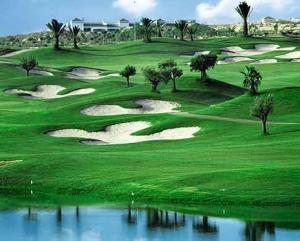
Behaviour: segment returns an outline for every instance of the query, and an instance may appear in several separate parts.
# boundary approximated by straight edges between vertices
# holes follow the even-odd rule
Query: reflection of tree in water
[[[185,215],[179,215],[175,212],[170,212],[156,209],[152,209],[150,208],[148,209],[147,210],[147,226],[150,228],[174,228],[181,227],[185,225]]]
[[[216,234],[218,233],[218,229],[216,225],[214,224],[210,224],[207,216],[203,216],[203,217],[193,221],[193,229],[194,229],[201,233],[206,234]]]
[[[62,222],[62,208],[60,207],[58,207],[56,211],[56,220],[57,224],[61,224]]]
[[[26,214],[26,219],[30,221],[36,221],[37,219],[37,215],[35,212],[34,214],[31,207],[28,207],[27,216]]]
[[[128,210],[127,219],[127,223],[130,224],[136,224],[137,222],[137,216],[136,211],[135,213],[132,207],[132,205],[129,205]]]
[[[275,234],[275,224],[272,222],[250,222],[252,223],[247,223],[245,229],[245,241],[262,241],[263,239],[264,234],[269,234],[270,236],[274,236]]]

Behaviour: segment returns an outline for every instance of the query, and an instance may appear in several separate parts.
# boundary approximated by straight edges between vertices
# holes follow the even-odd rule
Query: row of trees
[[[62,23],[55,19],[51,19],[53,20],[46,25],[48,28],[53,34],[55,40],[54,47],[55,50],[59,50],[60,48],[60,38],[62,34],[66,31],[67,27],[66,25]],[[73,45],[75,49],[78,49],[78,35],[80,31],[79,27],[75,26],[71,27],[72,26],[68,26],[68,31],[70,34],[73,40]]]
[[[177,92],[176,79],[181,77],[183,75],[183,71],[177,67],[177,63],[173,60],[169,60],[159,63],[157,68],[153,67],[148,67],[142,70],[146,80],[151,84],[152,93],[158,93],[158,87],[160,83],[168,83],[172,80],[172,92]],[[263,131],[264,134],[268,134],[267,127],[267,121],[269,116],[273,111],[274,105],[273,96],[269,95],[265,97],[259,97],[255,98],[254,102],[251,108],[251,115],[258,118],[262,121]],[[217,56],[213,54],[207,54],[198,56],[192,59],[190,67],[191,67],[191,71],[197,71],[201,73],[200,79],[205,82],[209,81],[209,77],[207,71],[215,66],[217,62]],[[261,84],[262,76],[260,72],[253,66],[246,66],[246,70],[241,72],[244,76],[243,84],[245,88],[247,88],[252,96],[256,96],[258,93],[258,89]],[[126,78],[128,87],[130,86],[129,78],[136,74],[136,68],[133,66],[127,65],[124,70],[120,72],[122,76]]]

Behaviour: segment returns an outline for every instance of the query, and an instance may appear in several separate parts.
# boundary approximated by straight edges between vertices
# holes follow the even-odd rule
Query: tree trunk
[[[77,42],[77,38],[75,36],[73,40],[74,40],[74,49],[79,49]]]
[[[184,41],[184,33],[185,32],[181,31],[181,41]]]
[[[162,38],[160,37],[162,37],[162,33],[160,29],[158,35],[158,37]]]
[[[157,85],[156,84],[152,84],[152,91],[153,93],[157,93]]]
[[[26,70],[26,72],[27,78],[29,75],[30,70]]]
[[[191,41],[194,41],[193,35],[192,34],[190,35]]]
[[[176,80],[174,77],[172,80],[173,84],[173,88],[172,92],[177,92],[176,81]]]
[[[54,49],[57,50],[59,50],[59,37],[57,36],[56,35],[55,40]]]
[[[130,87],[130,82],[129,77],[126,77],[127,83],[127,87]]]
[[[201,80],[203,81],[207,81],[208,76],[207,75],[205,70],[201,71]]]
[[[244,20],[244,35],[245,37],[249,36],[248,24],[247,19],[246,17]]]
[[[263,134],[266,135],[268,134],[267,127],[267,120],[265,118],[262,120]]]

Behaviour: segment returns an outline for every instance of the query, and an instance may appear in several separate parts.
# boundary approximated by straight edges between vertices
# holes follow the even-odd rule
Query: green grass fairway
[[[286,39],[240,38],[229,38],[188,42],[182,42],[178,40],[156,39],[152,43],[132,42],[112,45],[84,47],[80,50],[65,50],[56,52],[51,48],[37,49],[9,58],[0,58],[11,63],[0,63],[0,160],[22,160],[24,161],[0,166],[1,189],[18,194],[28,193],[31,188],[36,193],[85,197],[96,202],[101,200],[124,201],[130,199],[133,191],[137,200],[141,202],[210,204],[291,206],[300,204],[300,63],[292,63],[287,60],[279,60],[278,64],[257,65],[263,76],[261,88],[262,94],[274,94],[275,110],[270,119],[269,130],[272,135],[262,136],[260,122],[250,117],[249,112],[253,99],[242,86],[243,77],[240,73],[247,63],[240,63],[225,65],[218,65],[208,74],[214,79],[209,85],[198,81],[199,73],[191,72],[187,64],[190,59],[181,56],[192,54],[197,51],[210,50],[220,55],[220,48],[230,46],[240,46],[244,48],[253,48],[255,44],[268,43],[288,47],[296,46],[300,51],[300,44]],[[169,128],[199,126],[201,130],[194,139],[171,141],[159,141],[122,145],[100,146],[90,146],[81,144],[79,139],[69,138],[56,138],[43,134],[50,130],[73,128],[95,131],[100,130],[109,125],[131,121],[150,121],[154,126],[136,134],[150,134]],[[148,98],[175,101],[181,104],[182,114],[166,114],[93,117],[80,114],[80,109],[97,104],[116,104],[126,107],[136,107],[134,100]],[[171,85],[160,84],[160,94],[151,94],[149,84],[145,82],[141,71],[143,67],[157,65],[161,60],[174,59],[184,71],[184,76],[178,80],[179,93],[171,93]],[[67,88],[66,92],[80,88],[95,88],[97,92],[87,95],[51,100],[32,100],[4,93],[5,89],[14,88],[30,90],[42,84],[60,85]],[[77,66],[92,67],[112,73],[120,70],[127,64],[136,65],[138,72],[132,79],[133,87],[127,89],[125,79],[114,77],[92,81],[74,80],[67,79],[65,71]],[[41,67],[47,68],[56,75],[52,77],[34,76],[26,77],[24,72],[13,66],[26,56],[36,56]],[[276,51],[252,58],[259,60],[285,54],[289,51]]]

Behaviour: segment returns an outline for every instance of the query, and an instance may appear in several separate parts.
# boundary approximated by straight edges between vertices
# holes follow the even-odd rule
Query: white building
[[[82,31],[87,32],[111,32],[127,28],[130,26],[130,22],[128,20],[124,19],[119,20],[117,23],[113,23],[97,22],[85,22],[85,20],[84,19],[74,18],[70,23],[70,24],[72,27],[76,26],[80,28]]]

